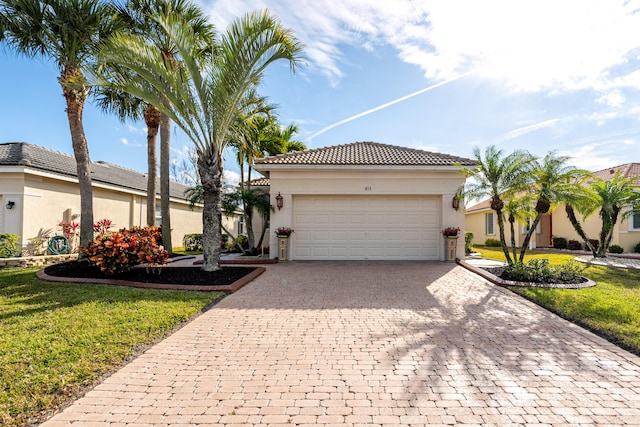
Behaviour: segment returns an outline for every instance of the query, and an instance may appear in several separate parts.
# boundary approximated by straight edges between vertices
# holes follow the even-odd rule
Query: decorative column
[[[445,240],[446,248],[445,247],[446,255],[446,261],[450,262],[454,262],[456,259],[457,247],[457,243],[458,237],[456,236],[445,236]]]
[[[278,261],[282,262],[288,260],[288,252],[289,236],[285,235],[278,235]]]

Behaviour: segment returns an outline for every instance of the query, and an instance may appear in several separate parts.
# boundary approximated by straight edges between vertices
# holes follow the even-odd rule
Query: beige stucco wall
[[[624,219],[616,224],[611,244],[620,245],[627,252],[632,252],[636,244],[640,242],[640,231],[636,230],[629,230],[629,223],[628,219]],[[568,219],[563,206],[554,211],[553,216],[553,235],[557,237],[563,237],[569,240],[581,240]],[[588,237],[592,239],[598,239],[602,226],[601,220],[596,211],[596,213],[584,219],[580,214],[576,215]]]
[[[452,227],[460,227],[464,234],[464,218],[463,209],[455,210],[451,207],[453,198],[457,190],[465,181],[457,168],[428,170],[417,168],[370,168],[364,167],[347,170],[337,168],[329,169],[320,168],[314,169],[295,168],[281,169],[270,167],[269,177],[271,181],[270,193],[272,206],[276,206],[276,196],[280,193],[283,199],[283,208],[272,213],[270,225],[272,230],[281,227],[290,227],[293,219],[293,209],[292,196],[297,195],[432,195],[441,197],[441,228]],[[274,233],[270,233],[270,254],[277,254],[277,238]],[[458,239],[457,254],[464,254],[464,239]],[[441,248],[442,260],[446,254]]]
[[[80,201],[78,185],[73,180],[44,174],[2,173],[0,177],[1,195],[4,207],[9,199],[16,202],[15,208],[11,210],[4,209],[3,214],[0,218],[1,232],[13,233],[22,236],[22,246],[28,244],[28,239],[37,235],[40,229],[51,229],[54,234],[61,233],[60,221],[79,221]],[[146,197],[143,193],[94,183],[93,196],[94,222],[104,218],[112,220],[116,228],[127,228],[146,224]],[[172,237],[175,246],[181,246],[184,234],[202,232],[202,210],[198,207],[191,210],[186,202],[172,199],[171,203]]]
[[[488,238],[499,240],[500,238],[499,229],[496,212],[490,209],[482,209],[484,210],[475,211],[465,214],[465,230],[474,233],[473,241],[474,245],[484,245]],[[485,234],[485,214],[489,213],[493,211],[494,217],[494,234]],[[519,223],[515,223],[516,231],[515,235],[516,239],[516,246],[519,246],[524,237],[521,233],[522,229],[522,225]],[[509,222],[505,220],[505,238],[508,245],[511,245],[511,231]]]

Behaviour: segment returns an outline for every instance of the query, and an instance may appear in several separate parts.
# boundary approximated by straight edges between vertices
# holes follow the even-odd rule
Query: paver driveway
[[[504,290],[492,286],[459,267],[443,263],[407,262],[294,262],[272,266],[261,277],[146,352],[44,425],[51,427],[73,424],[89,426],[244,425],[439,425],[640,425],[640,359]]]

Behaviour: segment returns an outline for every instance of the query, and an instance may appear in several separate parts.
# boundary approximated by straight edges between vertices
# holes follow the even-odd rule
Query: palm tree
[[[623,219],[632,215],[640,209],[640,193],[636,191],[633,186],[634,178],[626,178],[618,171],[610,180],[604,180],[596,177],[590,186],[599,199],[599,213],[602,223],[602,227],[599,236],[599,244],[597,252],[597,257],[605,257],[608,249],[611,243],[615,227],[619,219]]]
[[[508,264],[513,264],[505,238],[504,227],[504,212],[505,200],[509,200],[525,190],[529,184],[531,166],[534,159],[528,152],[517,150],[507,156],[503,156],[503,152],[492,145],[487,147],[483,156],[478,147],[474,148],[473,153],[477,166],[471,167],[458,166],[466,177],[472,180],[465,185],[464,194],[465,199],[478,199],[491,198],[490,206],[496,212],[499,228],[499,238]]]
[[[147,156],[148,170],[147,175],[146,220],[148,225],[155,225],[156,197],[157,163],[156,147],[158,134],[160,123],[160,111],[152,105],[145,102],[124,92],[111,87],[103,87],[98,89],[97,94],[96,105],[104,111],[115,115],[123,122],[129,119],[135,121],[144,119],[147,130]]]
[[[116,34],[103,48],[101,61],[118,65],[137,74],[147,81],[149,85],[139,85],[136,79],[126,79],[126,74],[114,75],[120,87],[156,106],[176,123],[194,143],[198,156],[198,168],[204,194],[203,225],[203,237],[204,271],[219,270],[222,176],[223,168],[222,155],[227,142],[227,133],[237,114],[242,101],[248,91],[259,83],[267,66],[280,59],[288,60],[292,71],[300,62],[302,47],[291,31],[285,28],[266,11],[246,15],[232,24],[211,49],[213,58],[206,63],[198,60],[198,53],[208,45],[197,37],[187,20],[182,16],[171,13],[159,14],[154,19],[163,32],[174,41],[178,68],[169,70],[164,64],[165,58],[155,50],[149,49],[146,40],[140,36],[128,37]]]
[[[551,151],[541,160],[536,160],[533,165],[533,172],[532,170],[533,181],[528,191],[529,194],[533,194],[536,199],[536,203],[534,208],[535,214],[521,246],[519,262],[523,262],[525,254],[531,238],[535,232],[538,225],[543,215],[547,214],[554,206],[567,200],[572,199],[573,195],[579,190],[576,183],[576,179],[587,174],[587,171],[578,169],[572,166],[567,164],[570,158],[566,156],[558,156],[555,151]]]
[[[94,57],[98,41],[114,29],[115,21],[110,7],[102,0],[0,0],[0,40],[19,53],[31,57],[41,57],[54,60],[60,71],[58,79],[66,102],[66,108],[79,183],[81,206],[80,231],[80,245],[85,246],[93,240],[93,212],[91,176],[89,152],[84,130],[82,117],[84,105],[89,93],[81,67],[86,64]]]
[[[510,228],[511,244],[511,249],[514,261],[517,257],[516,240],[516,222],[527,223],[531,220],[532,215],[531,208],[531,197],[526,194],[525,195],[513,197],[506,202],[503,209],[507,216]]]
[[[213,35],[213,28],[207,21],[206,17],[196,5],[186,0],[128,0],[125,5],[118,6],[119,17],[129,25],[129,29],[132,33],[146,38],[149,44],[159,51],[164,59],[163,64],[169,71],[177,72],[177,65],[175,41],[160,27],[154,17],[160,15],[174,14],[181,15],[191,27],[195,37],[201,40],[210,40]],[[172,247],[170,211],[170,147],[171,121],[168,115],[154,106],[150,113],[159,112],[160,144],[160,179],[162,236],[163,244],[170,252]],[[154,191],[153,208],[153,223],[155,223],[155,193]],[[155,156],[155,149],[153,153],[149,152],[148,161],[151,165],[151,155]],[[199,52],[201,60],[203,54],[210,50],[204,49]],[[150,221],[151,215],[148,210],[146,219]]]
[[[591,241],[584,230],[581,223],[576,216],[576,211],[585,218],[589,216],[597,210],[599,201],[598,197],[589,185],[588,187],[585,183],[590,174],[586,174],[583,176],[579,176],[574,179],[575,186],[573,192],[565,195],[564,200],[567,217],[576,232],[583,241],[587,249],[592,253],[593,257],[597,257],[597,248],[592,245]]]

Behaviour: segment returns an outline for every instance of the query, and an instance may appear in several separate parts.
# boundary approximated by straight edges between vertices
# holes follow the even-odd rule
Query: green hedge
[[[18,254],[19,250],[18,243],[20,236],[15,234],[4,233],[6,234],[0,234],[0,258],[9,258],[14,257]]]
[[[196,234],[185,234],[183,238],[183,246],[186,251],[203,251],[203,246],[202,233],[198,233]]]

